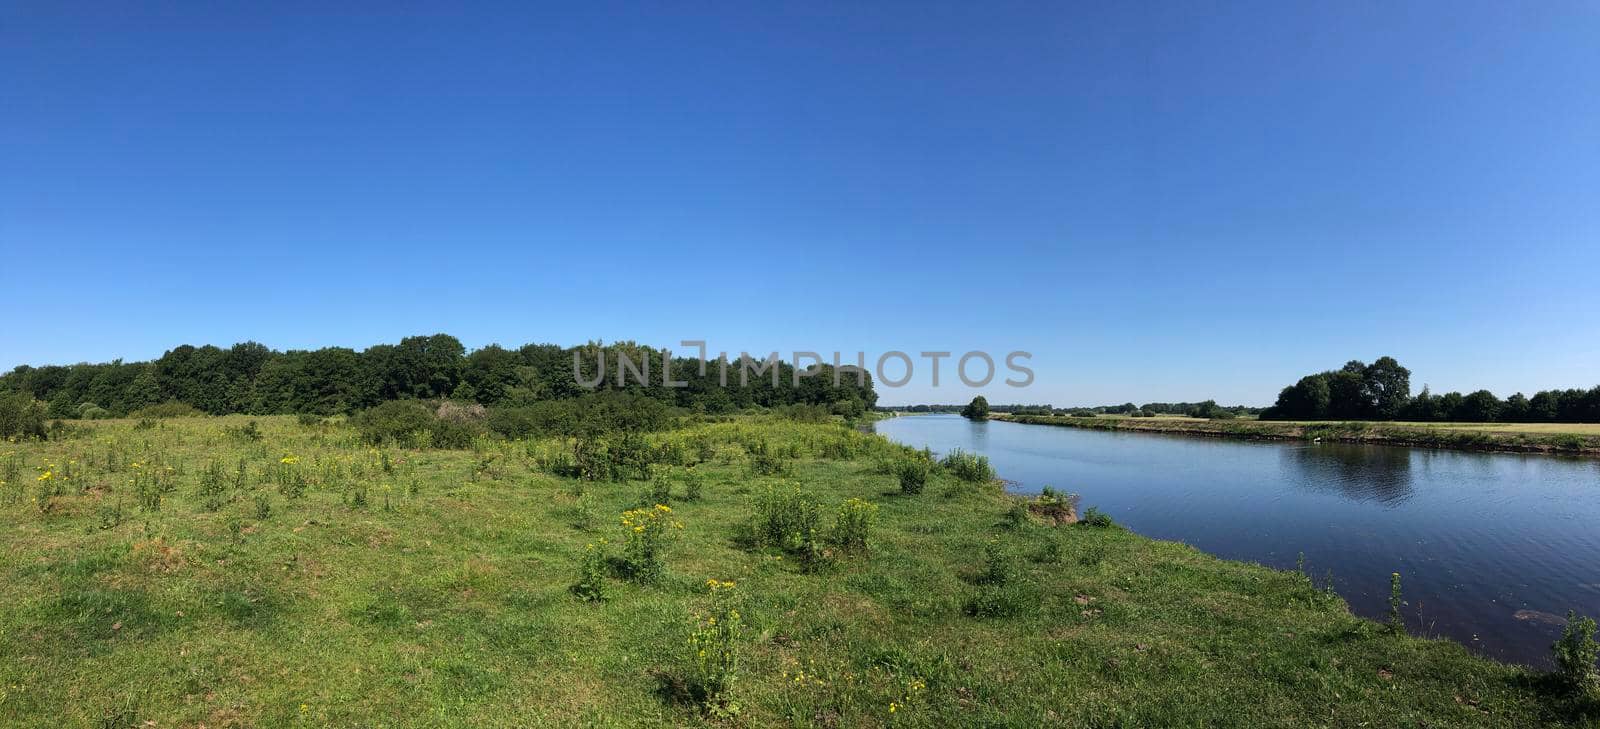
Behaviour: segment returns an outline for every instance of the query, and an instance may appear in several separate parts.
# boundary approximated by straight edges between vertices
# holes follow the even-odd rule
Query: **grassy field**
[[[1472,656],[1458,644],[1401,636],[1349,614],[1343,602],[1299,574],[1215,559],[1183,545],[1150,540],[1115,527],[1047,524],[990,484],[966,483],[938,466],[921,494],[905,494],[885,464],[915,460],[901,448],[836,425],[762,421],[700,424],[649,437],[663,461],[654,480],[591,484],[544,472],[562,443],[480,442],[472,451],[374,449],[342,423],[302,425],[292,418],[231,418],[164,421],[151,429],[114,421],[92,423],[68,439],[0,446],[0,588],[0,724],[7,726],[603,726],[708,724],[730,726],[1518,726],[1595,721],[1595,702],[1560,692],[1548,678]],[[834,532],[835,512],[851,498],[877,505],[865,553],[826,540],[761,544],[761,513]],[[665,517],[664,573],[651,583],[630,579],[624,511],[642,506]],[[727,691],[708,704],[699,649],[739,661]],[[588,602],[573,591],[586,566],[607,600]]]

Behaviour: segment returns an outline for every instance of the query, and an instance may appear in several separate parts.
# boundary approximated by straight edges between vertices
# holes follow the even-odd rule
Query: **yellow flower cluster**
[[[300,460],[298,456],[290,455],[286,455],[280,459],[280,463],[286,465],[293,465],[299,463]]]
[[[673,510],[666,505],[658,504],[651,509],[638,509],[625,511],[621,516],[621,522],[623,526],[631,528],[633,532],[642,533],[648,529],[663,528],[667,526],[678,529],[683,529],[683,523],[675,521],[668,522],[667,518]]]

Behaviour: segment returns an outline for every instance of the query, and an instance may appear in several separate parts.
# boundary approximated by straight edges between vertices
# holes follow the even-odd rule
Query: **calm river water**
[[[1097,506],[1141,535],[1184,542],[1221,557],[1292,569],[1303,552],[1307,570],[1320,585],[1331,569],[1335,588],[1360,616],[1385,616],[1390,572],[1401,571],[1411,632],[1452,638],[1496,659],[1545,667],[1568,608],[1600,617],[1600,461],[1361,445],[1234,441],[993,422],[974,423],[955,415],[917,415],[879,421],[874,429],[894,441],[943,453],[959,448],[988,456],[1000,476],[1018,493],[1035,493],[1047,485],[1082,495],[1082,506]]]

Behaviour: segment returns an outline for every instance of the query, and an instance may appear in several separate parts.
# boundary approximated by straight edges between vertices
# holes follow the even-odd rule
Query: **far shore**
[[[1256,440],[1326,441],[1501,452],[1540,453],[1600,458],[1600,424],[1504,423],[1431,423],[1344,421],[1306,421],[1210,420],[1176,416],[1143,418],[1116,416],[1017,415],[991,412],[990,419],[1025,424]]]

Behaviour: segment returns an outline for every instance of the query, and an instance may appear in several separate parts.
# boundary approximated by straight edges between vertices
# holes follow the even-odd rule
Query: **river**
[[[1096,506],[1141,535],[1186,543],[1220,557],[1294,570],[1303,553],[1306,572],[1321,586],[1331,571],[1333,587],[1359,616],[1387,616],[1390,572],[1401,572],[1410,632],[1452,638],[1489,657],[1539,667],[1550,666],[1550,645],[1559,635],[1568,609],[1600,618],[1600,460],[1330,443],[1256,442],[966,420],[956,415],[915,415],[879,421],[873,428],[891,440],[942,454],[958,448],[985,455],[1015,493],[1036,493],[1046,485],[1082,495],[1082,506]]]

